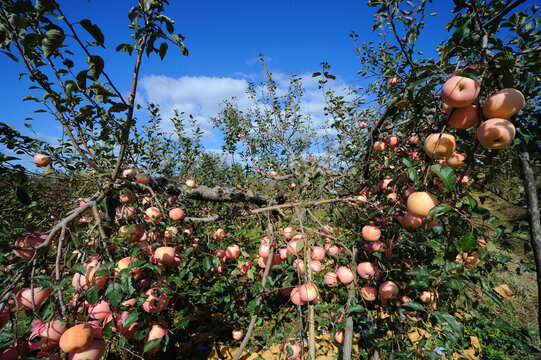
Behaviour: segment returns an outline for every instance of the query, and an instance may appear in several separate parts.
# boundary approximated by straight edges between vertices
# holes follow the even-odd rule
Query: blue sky
[[[338,76],[335,88],[364,85],[355,75],[360,66],[354,53],[353,43],[349,35],[354,30],[359,36],[358,41],[380,41],[381,38],[370,32],[375,8],[366,7],[366,1],[338,1],[332,4],[327,1],[286,0],[271,1],[171,1],[166,14],[176,21],[175,30],[186,36],[185,44],[191,53],[188,57],[181,56],[179,51],[171,47],[164,61],[160,61],[158,57],[145,58],[142,67],[138,101],[144,103],[150,101],[160,103],[165,116],[172,114],[172,108],[179,107],[187,113],[192,113],[203,123],[208,148],[219,148],[219,140],[208,123],[208,118],[217,115],[219,102],[232,96],[238,96],[242,105],[244,91],[249,81],[261,81],[262,69],[257,57],[261,53],[265,54],[269,66],[281,86],[287,86],[287,77],[293,72],[306,78],[307,109],[316,116],[322,112],[322,99],[315,83],[309,74],[320,70],[320,63],[325,61],[331,64],[333,74]],[[113,51],[118,43],[129,42],[129,21],[127,17],[131,2],[108,0],[60,0],[59,4],[70,21],[88,18],[103,30],[107,50],[97,50],[106,60],[106,70],[122,92],[128,93],[134,60],[127,55]],[[19,82],[17,75],[25,69],[2,54],[0,60],[4,89],[1,101],[3,112],[2,121],[13,125],[26,134],[23,122],[26,117],[35,117],[34,129],[44,139],[52,140],[62,134],[54,120],[32,114],[34,104],[22,101],[30,84],[26,78]],[[427,28],[419,42],[419,48],[428,56],[436,56],[435,48],[443,38],[448,37],[443,28],[451,17],[452,0],[435,0],[427,12],[438,12],[437,16],[428,18]]]

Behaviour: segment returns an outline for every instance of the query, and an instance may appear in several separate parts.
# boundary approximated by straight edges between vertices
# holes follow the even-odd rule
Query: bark
[[[530,165],[530,157],[526,146],[523,140],[521,151],[519,158],[526,196],[526,200],[530,227],[530,236],[531,246],[533,250],[536,267],[538,294],[538,327],[541,332],[541,226],[539,201],[534,172],[533,171]]]
[[[343,360],[349,360],[351,359],[353,335],[353,319],[351,314],[348,314],[346,321],[346,325],[344,337],[343,354]],[[346,310],[350,304],[355,295],[355,280],[349,284],[347,305]],[[354,274],[356,274],[356,267],[357,265],[355,260],[357,252],[357,248],[353,246],[352,253],[352,263]]]
[[[195,188],[189,188],[184,184],[180,182],[162,177],[152,179],[150,186],[154,188],[158,187],[163,188],[174,193],[184,193],[183,197],[198,200],[218,202],[246,202],[261,205],[267,204],[268,198],[263,194],[251,190],[222,187],[215,187],[211,188],[203,185]]]

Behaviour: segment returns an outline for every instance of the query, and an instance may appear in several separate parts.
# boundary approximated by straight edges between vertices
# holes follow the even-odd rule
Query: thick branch
[[[184,184],[180,182],[162,177],[151,180],[151,186],[154,188],[163,188],[174,193],[185,193],[184,198],[199,200],[218,202],[246,202],[258,205],[263,205],[267,204],[268,199],[265,195],[249,190],[242,190],[234,188],[220,187],[215,187],[211,188],[206,186],[199,186],[193,189],[189,188]]]

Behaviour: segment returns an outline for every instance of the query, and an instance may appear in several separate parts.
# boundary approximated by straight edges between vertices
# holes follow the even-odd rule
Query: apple
[[[465,107],[472,104],[477,97],[480,91],[480,84],[475,80],[466,77],[458,76],[453,76],[444,83],[441,94],[444,103],[445,103],[452,107],[459,108]]]
[[[75,352],[82,351],[90,347],[94,339],[94,335],[95,331],[93,327],[88,323],[83,323],[74,326],[66,330],[62,335],[59,340],[59,345],[62,351],[66,353],[70,353]]]
[[[480,118],[479,113],[479,107],[476,105],[471,105],[461,108],[455,108],[452,113],[449,119],[448,124],[454,128],[463,130],[468,129],[476,125]]]
[[[337,343],[342,344],[344,343],[344,334],[343,330],[338,330],[335,334],[334,338]]]
[[[240,248],[238,245],[234,244],[230,245],[226,248],[226,257],[229,259],[235,259],[239,257],[240,255]]]
[[[185,215],[185,213],[182,209],[178,208],[174,208],[169,211],[169,217],[174,221],[179,221],[183,219]]]
[[[509,145],[514,139],[516,131],[514,125],[507,120],[500,118],[494,118],[483,122],[477,131],[476,137],[483,146],[490,149],[501,149]]]
[[[313,260],[318,260],[320,261],[324,259],[325,255],[325,249],[322,247],[318,246],[314,246],[313,250],[312,248],[311,256]]]
[[[243,330],[239,329],[235,329],[232,331],[232,335],[233,339],[239,341],[243,339],[244,335]]]
[[[327,285],[332,287],[337,285],[337,274],[333,272],[327,272],[324,276],[324,280]]]
[[[52,291],[50,288],[44,289],[41,287],[34,287],[32,292],[32,288],[23,288],[17,293],[16,298],[17,305],[20,309],[25,310],[33,310],[32,301],[32,294],[33,294],[33,298],[36,309],[39,309],[44,301],[48,298]]]
[[[148,175],[142,173],[138,173],[140,174],[135,175],[136,184],[137,183],[145,185],[149,185],[150,181],[150,179]]]
[[[398,144],[398,137],[395,135],[389,135],[385,140],[389,147],[393,148],[397,146]]]
[[[455,168],[463,164],[466,157],[464,153],[463,152],[455,151],[445,159],[445,163],[452,168]]]
[[[425,141],[423,148],[427,156],[431,158],[434,156],[434,158],[444,158],[450,155],[455,151],[456,143],[455,137],[451,134],[447,133],[441,133],[441,138],[439,133],[435,133],[428,136]]]
[[[420,138],[419,136],[415,134],[411,134],[408,138],[407,140],[409,145],[416,145],[420,144]]]
[[[374,287],[370,286],[363,286],[361,289],[361,297],[366,301],[374,301],[377,297],[378,289]]]
[[[426,217],[432,208],[436,206],[439,203],[435,195],[427,192],[414,192],[408,197],[407,201],[407,205],[408,213],[416,217]]]
[[[43,167],[48,166],[51,162],[52,160],[50,156],[43,154],[36,154],[33,159],[34,164],[39,167]]]
[[[123,177],[126,178],[131,178],[136,176],[136,173],[134,169],[125,169],[122,174]]]
[[[340,266],[342,267],[339,267],[336,273],[339,281],[345,284],[349,284],[353,281],[355,277],[353,272],[349,268],[345,266]]]
[[[390,281],[387,281],[380,285],[379,290],[379,294],[381,298],[385,300],[389,300],[396,297],[397,296],[399,291],[398,287],[394,282]]]
[[[32,233],[26,233],[22,236],[17,238],[14,242],[14,247],[25,248],[33,248],[38,246],[44,243],[48,237],[46,234],[42,234],[38,232]],[[35,250],[31,249],[27,250],[18,249],[14,249],[13,252],[16,256],[29,260],[34,256]]]
[[[185,183],[188,188],[194,188],[195,186],[195,181],[192,179],[188,179]]]
[[[296,229],[293,227],[289,227],[291,226],[284,228],[283,233],[284,236],[289,239],[293,237],[296,233]]]
[[[296,359],[300,358],[302,349],[301,344],[299,340],[294,338],[288,338],[284,343],[282,347],[282,352],[287,355],[290,359]],[[291,354],[289,355],[286,354]]]
[[[303,305],[304,303],[302,299],[299,291],[299,287],[295,287],[291,290],[290,294],[290,298],[294,305]]]
[[[381,236],[381,231],[378,227],[370,225],[365,225],[362,229],[362,237],[367,241],[378,241]]]
[[[160,222],[162,218],[162,217],[161,213],[159,209],[155,207],[150,207],[145,210],[146,219],[145,217],[146,222],[147,221],[156,224]]]
[[[130,190],[124,189],[123,189],[120,196],[120,201],[125,204],[129,204],[133,203],[136,199],[135,193],[131,192]]]
[[[397,77],[394,77],[390,78],[388,82],[389,82],[390,85],[394,85],[393,86],[398,84],[399,80]]]
[[[153,324],[145,340],[146,343],[156,339],[161,339],[165,336],[167,332],[166,330],[162,325],[158,324]],[[152,355],[158,352],[161,348],[161,344],[157,344],[157,345],[150,349],[145,352],[146,355]]]
[[[362,262],[357,265],[357,272],[359,276],[363,279],[369,280],[370,279],[374,276],[376,272],[376,269],[371,262]]]
[[[423,291],[420,295],[419,299],[420,297],[421,302],[425,303],[429,303],[434,301],[435,297],[433,293],[429,291]]]
[[[144,294],[149,295],[143,304],[143,310],[149,313],[155,313],[163,311],[168,305],[170,300],[169,296],[166,291],[162,293],[160,298],[158,299],[157,295],[157,291],[155,288],[151,288]]]
[[[309,283],[308,284],[304,284],[299,287],[299,291],[301,300],[303,302],[310,302],[318,298],[319,297],[319,293],[317,288],[315,284]]]
[[[95,305],[90,305],[89,308],[89,316],[94,319],[98,320],[102,320],[106,318],[111,312],[111,310],[109,304],[106,300],[101,300]]]
[[[374,151],[379,152],[381,152],[385,150],[385,143],[381,141],[376,141],[373,146]]]
[[[508,118],[518,113],[525,103],[525,99],[522,93],[518,90],[511,88],[505,88],[492,95],[484,102],[482,107],[484,116],[489,119],[494,118]]]
[[[360,129],[364,129],[368,127],[368,125],[364,122],[359,122],[359,127]]]
[[[217,241],[222,241],[225,239],[226,233],[224,229],[220,228],[216,230],[213,235],[213,239]]]
[[[173,265],[175,262],[175,250],[173,247],[169,247],[163,246],[164,247],[159,247],[154,251],[153,258],[158,264],[163,265]]]
[[[279,174],[275,171],[272,171],[271,174],[271,176],[275,177]]]

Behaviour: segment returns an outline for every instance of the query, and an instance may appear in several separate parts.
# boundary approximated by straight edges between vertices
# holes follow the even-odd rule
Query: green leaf
[[[205,257],[203,260],[203,269],[206,271],[210,270],[212,266],[211,263],[211,259],[209,257]]]
[[[461,242],[461,247],[464,252],[468,252],[469,251],[476,245],[477,241],[472,231],[465,236],[464,237]]]
[[[43,57],[47,58],[53,53],[62,45],[65,38],[64,31],[60,28],[54,28],[47,31],[42,41]]]
[[[456,262],[448,262],[450,263],[446,263],[444,267],[444,272],[449,273],[455,270],[461,269],[464,266],[460,263]]]
[[[155,339],[151,340],[145,344],[144,348],[144,352],[147,352],[156,346],[159,345],[162,339],[160,338]]]
[[[109,108],[109,112],[120,112],[124,111],[128,109],[128,107],[126,104],[122,103],[115,103]]]
[[[119,274],[120,284],[121,288],[120,286],[121,291],[129,296],[133,294],[134,293],[136,289],[135,284],[135,280],[131,274],[130,274],[128,269],[123,269]]]
[[[428,219],[432,219],[434,215],[438,214],[439,213],[443,213],[447,212],[452,209],[450,206],[444,203],[441,203],[434,207],[430,210],[427,216]]]
[[[96,285],[93,285],[86,290],[85,295],[85,296],[87,300],[90,304],[95,305],[98,301],[99,296],[98,295],[98,290]]]
[[[168,48],[168,44],[165,42],[164,42],[160,44],[159,51],[159,56],[162,61],[165,56]]]
[[[187,318],[183,318],[179,320],[178,321],[176,324],[176,329],[182,329],[186,328],[189,323],[189,319]]]
[[[18,62],[19,62],[18,58],[13,54],[9,52],[5,51],[0,51],[4,54],[12,59],[13,61]]]
[[[442,181],[444,184],[445,188],[449,191],[451,191],[455,188],[456,184],[456,175],[452,168],[448,166],[442,166],[438,164],[430,166],[431,172],[435,173]]]
[[[458,321],[455,317],[448,313],[434,313],[439,322],[447,322],[455,332],[455,333],[461,337],[463,336],[463,324]]]
[[[139,312],[133,312],[129,315],[127,316],[123,323],[124,328],[125,327],[129,327],[129,326],[137,321],[141,313]]]
[[[104,67],[104,60],[99,56],[95,55],[91,55],[87,58],[87,62],[89,66],[89,70],[92,77],[96,80],[98,79],[102,72]]]
[[[85,90],[86,88],[86,82],[87,78],[88,70],[83,70],[78,73],[76,77],[78,87],[82,90]]]
[[[110,304],[114,306],[118,306],[120,303],[122,299],[122,286],[118,283],[113,283],[108,286],[106,290],[105,295]]]
[[[407,169],[408,177],[414,182],[418,182],[418,173],[416,169],[411,167],[408,167]]]
[[[426,309],[420,304],[416,302],[412,301],[409,301],[402,304],[402,308],[408,309],[411,311],[421,311],[426,312]]]
[[[91,23],[91,21],[87,19],[84,19],[79,22],[80,25],[96,40],[96,44],[103,47],[104,43],[104,36],[103,34],[97,25]]]

